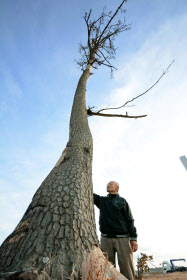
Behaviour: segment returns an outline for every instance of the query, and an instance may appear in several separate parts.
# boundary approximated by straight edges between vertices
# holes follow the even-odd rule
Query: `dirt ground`
[[[187,280],[187,272],[173,272],[175,273],[160,274],[148,275],[144,275],[143,279],[148,280]]]

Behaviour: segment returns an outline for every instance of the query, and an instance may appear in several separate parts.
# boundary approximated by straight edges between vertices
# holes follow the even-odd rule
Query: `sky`
[[[87,84],[87,106],[101,108],[108,106],[119,106],[145,91],[154,84],[173,60],[174,62],[167,73],[154,88],[145,95],[131,103],[132,107],[128,107],[111,113],[127,113],[133,115],[147,114],[147,118],[135,119],[89,117],[89,124],[92,132],[94,145],[93,168],[93,184],[94,192],[101,195],[106,195],[106,184],[113,179],[120,184],[119,194],[129,202],[134,217],[138,235],[139,250],[134,254],[134,263],[141,252],[153,255],[154,265],[158,266],[162,261],[180,258],[187,258],[187,245],[186,241],[187,231],[186,219],[187,207],[187,172],[178,157],[187,155],[187,89],[186,71],[187,67],[187,38],[186,34],[187,18],[187,0],[141,0],[130,0],[125,4],[126,14],[126,23],[131,24],[131,29],[119,35],[116,39],[117,55],[113,63],[117,69],[111,79],[109,68],[102,67],[94,71]],[[37,189],[56,163],[68,140],[70,114],[74,94],[81,71],[74,61],[79,58],[78,43],[87,41],[87,33],[83,15],[91,8],[94,19],[98,17],[104,6],[114,11],[121,2],[112,0],[78,1],[56,0],[52,2],[48,0],[23,1],[1,0],[0,5],[0,123],[1,130],[0,147],[0,243],[14,230],[23,215]],[[99,211],[95,209],[98,235],[99,237],[98,221]]]

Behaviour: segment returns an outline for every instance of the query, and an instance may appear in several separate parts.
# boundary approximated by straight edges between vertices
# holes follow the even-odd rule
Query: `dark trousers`
[[[115,254],[117,253],[119,267],[120,269],[120,273],[124,275],[128,280],[133,280],[135,275],[135,272],[133,262],[133,252],[131,248],[130,241],[131,240],[127,237],[119,238],[110,238],[101,236],[101,247],[102,251],[107,253],[108,255],[108,259],[111,263],[115,265]]]

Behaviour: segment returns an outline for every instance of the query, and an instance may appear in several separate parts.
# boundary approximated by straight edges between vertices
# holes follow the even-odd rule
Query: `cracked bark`
[[[9,235],[0,248],[0,272],[20,270],[24,268],[35,267],[42,270],[44,266],[43,257],[51,257],[51,276],[55,279],[61,279],[63,270],[70,274],[73,267],[80,271],[83,260],[87,257],[89,252],[93,249],[92,245],[98,243],[95,225],[92,186],[92,157],[93,149],[92,136],[88,125],[85,95],[87,81],[90,75],[91,65],[83,73],[80,78],[75,94],[71,113],[69,139],[67,146],[57,163],[36,192],[32,201],[18,225],[10,236]]]

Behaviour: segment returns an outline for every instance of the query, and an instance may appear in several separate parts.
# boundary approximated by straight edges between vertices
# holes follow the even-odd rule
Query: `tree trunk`
[[[85,96],[87,81],[90,75],[91,66],[88,66],[81,76],[76,91],[73,104],[70,121],[70,130],[69,139],[67,146],[58,162],[36,192],[26,212],[18,225],[3,243],[0,249],[0,272],[12,271],[32,267],[43,269],[46,261],[50,258],[51,270],[51,276],[55,279],[62,279],[62,275],[63,271],[69,274],[73,268],[80,271],[82,263],[93,248],[92,244],[98,244],[95,223],[92,184],[92,163],[93,145],[91,133],[88,125]]]

